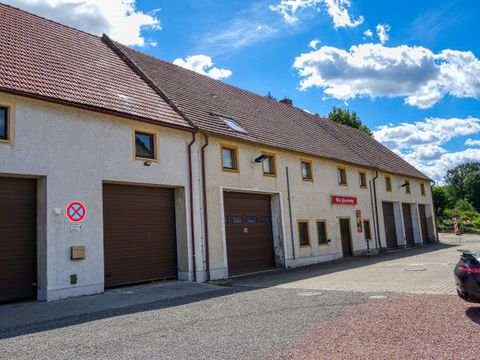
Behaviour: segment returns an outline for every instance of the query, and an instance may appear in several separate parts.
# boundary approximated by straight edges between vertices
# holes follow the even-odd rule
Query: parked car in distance
[[[473,253],[467,250],[457,250],[461,252],[460,260],[455,267],[454,273],[456,284],[457,292],[460,297],[466,301],[476,303],[480,303],[480,252]]]

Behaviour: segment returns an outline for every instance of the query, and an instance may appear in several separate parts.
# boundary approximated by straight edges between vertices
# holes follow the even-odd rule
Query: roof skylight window
[[[231,118],[221,117],[220,115],[220,117],[229,128],[234,131],[243,133],[247,133],[248,132],[244,129],[237,123],[232,119]]]

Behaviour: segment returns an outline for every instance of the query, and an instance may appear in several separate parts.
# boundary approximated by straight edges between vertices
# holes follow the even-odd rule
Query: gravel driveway
[[[290,351],[275,354],[272,358],[279,359],[367,359],[371,360],[398,359],[478,359],[478,344],[480,340],[480,306],[469,304],[454,296],[442,295],[398,295],[390,298],[373,300],[351,309],[335,320],[314,326],[308,334],[304,335]]]

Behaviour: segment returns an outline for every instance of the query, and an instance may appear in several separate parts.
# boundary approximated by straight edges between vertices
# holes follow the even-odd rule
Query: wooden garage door
[[[397,240],[394,211],[393,203],[389,202],[382,202],[383,207],[384,223],[385,229],[386,243],[387,249],[393,249],[397,247]]]
[[[414,240],[413,225],[411,212],[411,208],[410,204],[402,204],[403,214],[404,223],[406,240],[406,245],[407,247],[411,247],[415,246]]]
[[[36,299],[36,248],[37,218],[36,180],[15,178],[0,178],[0,303],[32,299]]]
[[[234,275],[264,270],[275,267],[275,261],[273,244],[270,195],[262,195],[242,193],[224,192],[225,220],[227,251],[229,275]]]
[[[103,189],[104,235],[105,287],[177,277],[176,238],[174,194],[173,189],[104,184]]]

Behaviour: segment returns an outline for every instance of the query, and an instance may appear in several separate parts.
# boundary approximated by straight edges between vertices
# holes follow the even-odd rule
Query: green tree
[[[464,187],[465,197],[473,206],[477,211],[480,211],[480,172],[479,171],[468,174],[464,181]]]
[[[453,197],[451,193],[451,189],[446,186],[434,186],[432,189],[434,202],[437,216],[443,216],[446,209],[449,209],[453,207],[455,203],[455,199]]]
[[[458,200],[466,198],[467,194],[467,188],[465,187],[465,183],[471,174],[480,172],[480,163],[476,162],[474,163],[467,163],[459,165],[452,169],[448,170],[445,179],[446,184],[450,186],[452,191],[453,196]],[[472,178],[469,182],[469,184],[475,183],[475,179]],[[475,196],[473,192],[469,192],[471,196]],[[475,202],[471,199],[468,199],[473,203]]]
[[[334,106],[331,112],[327,116],[328,119],[335,122],[351,127],[358,129],[372,136],[372,133],[370,129],[362,123],[356,112],[352,112],[351,114],[349,110],[344,110],[340,108]]]
[[[459,199],[455,204],[455,206],[453,210],[459,212],[475,212],[475,210],[471,203],[467,200],[463,199]]]

